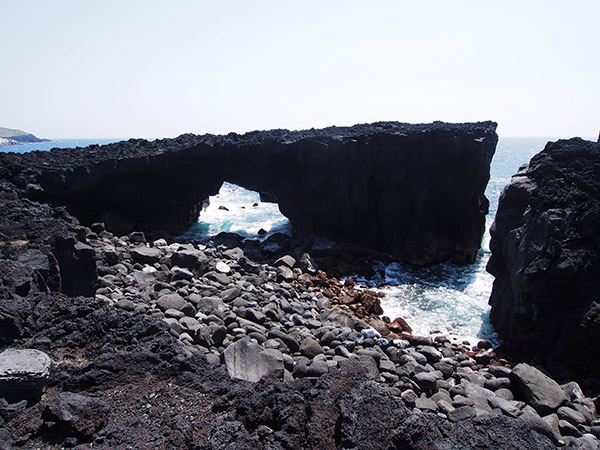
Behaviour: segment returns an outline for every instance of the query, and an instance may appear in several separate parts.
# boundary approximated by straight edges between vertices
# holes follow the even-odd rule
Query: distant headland
[[[20,130],[0,127],[0,146],[7,145],[17,145],[26,143],[47,142],[49,139],[41,139],[30,133],[25,132]]]

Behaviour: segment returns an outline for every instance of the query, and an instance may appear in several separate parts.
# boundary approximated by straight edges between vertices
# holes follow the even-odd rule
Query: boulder
[[[190,280],[192,279],[194,275],[190,270],[176,266],[174,266],[171,270],[171,272],[173,276],[173,281],[182,280]]]
[[[222,261],[218,261],[215,266],[215,270],[220,273],[225,274],[227,274],[231,272],[231,269],[229,265]]]
[[[228,346],[224,353],[224,359],[228,374],[232,378],[255,382],[259,381],[264,376],[272,376],[282,378],[284,372],[283,355],[278,350],[272,349],[264,349],[252,341],[249,337],[245,337]]]
[[[293,374],[295,378],[302,378],[306,377],[317,378],[327,373],[329,369],[327,362],[324,358],[316,358],[313,360],[306,358],[300,358],[296,363],[293,368]]]
[[[430,391],[435,390],[437,386],[436,382],[438,378],[434,373],[428,372],[421,372],[416,374],[413,378],[419,387],[424,391]]]
[[[159,298],[156,303],[159,308],[163,311],[165,311],[168,309],[173,309],[180,310],[188,304],[186,300],[177,293],[169,293],[171,294],[166,294],[160,297]]]
[[[295,276],[294,277],[294,272],[288,267],[284,265],[277,267],[277,281],[280,282],[290,282],[294,280]]]
[[[225,305],[223,301],[218,297],[203,297],[197,294],[191,294],[188,298],[195,306],[198,311],[208,315],[212,314],[216,310],[223,312],[225,311]]]
[[[449,411],[447,414],[448,419],[453,422],[463,421],[475,417],[477,413],[476,409],[472,406],[461,406]]]
[[[206,272],[208,265],[208,259],[202,251],[198,250],[184,249],[176,252],[171,255],[171,261],[172,265],[189,269],[197,274],[201,275]]]
[[[289,267],[287,268],[293,269],[296,264],[296,259],[291,256],[292,255],[286,255],[276,260],[273,264],[275,267],[284,266]]]
[[[305,273],[313,274],[317,274],[318,266],[311,256],[307,253],[303,253],[298,262],[298,267]]]
[[[40,397],[44,388],[49,381],[51,362],[50,357],[45,353],[41,351],[33,349],[12,349],[7,349],[0,353],[0,396],[11,402],[16,402],[22,400],[34,400]]]
[[[439,361],[443,358],[443,356],[435,347],[431,346],[422,346],[417,348],[418,352],[426,357],[428,362],[431,364],[433,364]]]
[[[319,316],[319,320],[325,325],[329,325],[341,328],[346,327],[353,329],[362,329],[370,327],[365,323],[360,320],[355,316],[340,309],[333,307],[335,308],[328,309],[322,312]]]
[[[561,420],[565,420],[569,422],[575,426],[586,423],[586,419],[583,414],[579,412],[574,409],[567,406],[562,406],[557,410],[557,415]]]
[[[141,247],[136,247],[131,250],[131,255],[133,260],[142,264],[152,264],[157,263],[162,256],[162,252],[160,249],[149,247],[143,246],[139,246]]]
[[[539,370],[525,363],[521,363],[514,367],[511,374],[511,378],[524,396],[529,404],[542,416],[554,413],[563,404],[569,401],[569,397],[561,388],[559,384],[544,374]]]
[[[201,326],[196,329],[196,341],[202,345],[208,348],[213,347],[220,347],[227,335],[227,328],[222,325],[214,324],[212,325],[207,325]]]
[[[306,337],[300,344],[299,351],[305,356],[310,359],[314,358],[318,355],[323,353],[324,351],[320,344],[312,337]]]

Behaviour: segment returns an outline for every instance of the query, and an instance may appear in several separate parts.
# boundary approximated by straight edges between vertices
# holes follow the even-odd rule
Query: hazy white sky
[[[277,128],[299,129],[387,120],[410,122],[496,120],[500,136],[596,137],[600,127],[600,0],[540,1],[464,1],[240,0],[236,1],[168,0],[0,0],[0,126],[22,129],[46,138],[87,137],[173,137],[183,133],[222,133]]]

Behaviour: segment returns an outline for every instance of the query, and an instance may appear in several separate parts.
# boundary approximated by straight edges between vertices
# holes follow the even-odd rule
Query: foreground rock
[[[578,139],[549,142],[543,151],[532,158],[528,166],[521,168],[501,195],[497,215],[491,230],[491,257],[487,269],[496,277],[490,301],[492,322],[514,352],[522,357],[537,357],[543,360],[546,367],[562,379],[570,379],[600,372],[600,304],[598,296],[600,289],[600,170],[600,144]]]
[[[567,402],[569,398],[565,391],[553,380],[545,375],[537,369],[526,364],[520,364],[513,368],[511,375],[524,395],[530,405],[542,416],[551,414],[557,411],[559,407]]]
[[[224,360],[229,375],[233,378],[254,382],[258,381],[263,377],[270,377],[283,378],[284,365],[283,362],[283,355],[277,349],[265,349],[254,342],[250,341],[250,338],[246,337],[229,346],[224,353]]]
[[[393,255],[413,264],[424,265],[448,261],[470,263],[474,261],[483,235],[488,204],[484,192],[489,176],[489,167],[497,140],[496,123],[449,124],[437,122],[423,126],[381,121],[374,124],[300,131],[277,130],[220,136],[183,135],[176,139],[149,142],[137,140],[83,149],[63,149],[25,154],[0,154],[0,175],[25,190],[32,199],[64,205],[85,224],[104,222],[109,230],[124,234],[134,231],[180,233],[196,221],[203,203],[216,194],[224,180],[259,192],[277,202],[282,213],[291,220],[296,230],[311,235],[320,235]],[[151,256],[137,254],[140,260]]]
[[[51,361],[50,357],[46,353],[32,349],[7,349],[0,353],[0,395],[8,401],[15,402],[22,400],[34,400],[40,397],[43,389],[49,381]]]

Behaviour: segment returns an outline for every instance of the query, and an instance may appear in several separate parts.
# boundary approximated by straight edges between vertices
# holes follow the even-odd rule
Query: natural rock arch
[[[469,263],[474,261],[483,235],[488,204],[483,192],[489,179],[489,166],[497,142],[496,123],[451,124],[441,123],[414,125],[391,122],[301,131],[277,130],[220,136],[183,135],[177,138],[154,141],[134,140],[99,147],[93,146],[83,149],[59,149],[22,155],[2,155],[3,166],[13,180],[27,190],[32,199],[64,205],[85,224],[102,221],[114,232],[123,233],[133,230],[178,234],[196,221],[203,201],[217,193],[223,180],[262,193],[278,203],[282,213],[291,220],[296,232],[320,235],[389,254],[414,264],[423,265],[447,261]]]

